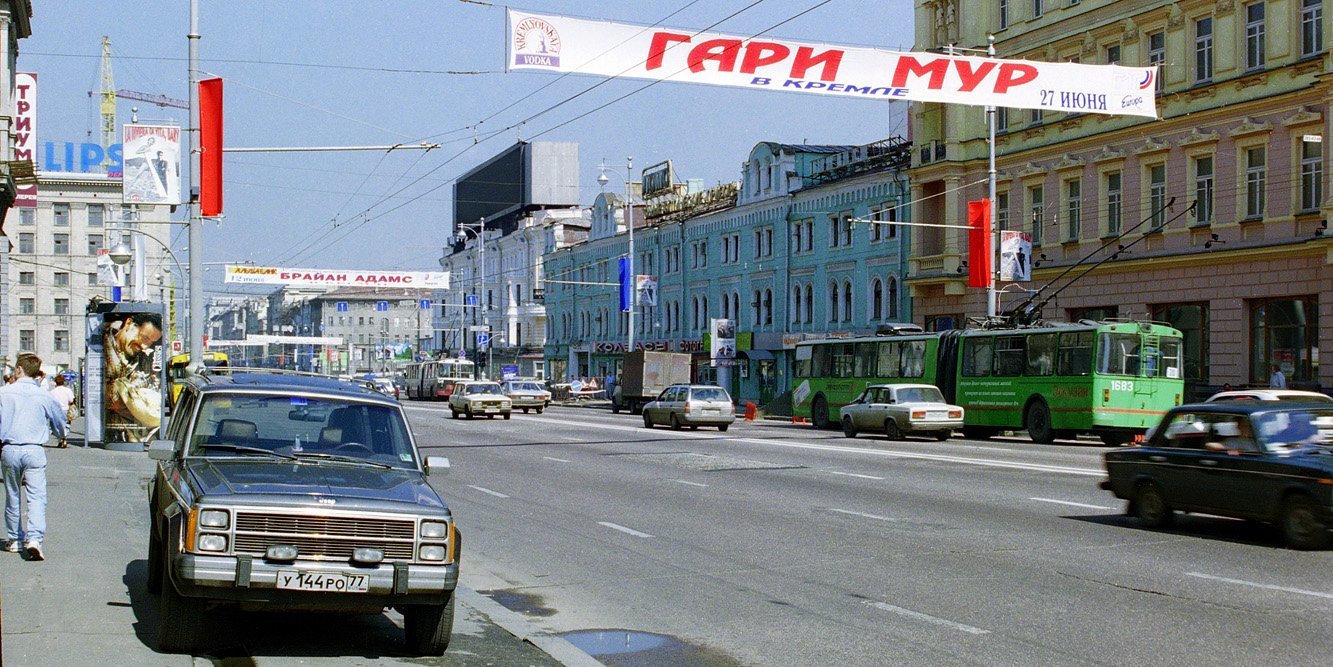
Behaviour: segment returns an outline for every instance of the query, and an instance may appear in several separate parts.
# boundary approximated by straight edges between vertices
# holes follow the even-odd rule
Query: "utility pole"
[[[204,320],[204,300],[202,284],[203,262],[203,222],[199,210],[200,166],[200,117],[198,83],[199,76],[198,61],[199,55],[198,0],[190,0],[188,41],[189,49],[189,77],[190,159],[190,190],[188,198],[189,226],[188,240],[189,246],[189,278],[188,293],[190,369],[197,374],[203,370]]]

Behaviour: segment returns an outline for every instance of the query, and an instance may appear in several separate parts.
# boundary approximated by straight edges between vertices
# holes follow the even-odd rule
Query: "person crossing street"
[[[20,546],[30,560],[43,560],[42,542],[46,531],[46,461],[45,444],[53,433],[63,441],[66,436],[66,416],[55,399],[40,386],[41,360],[36,355],[26,354],[18,357],[15,381],[0,388],[0,470],[3,474],[5,490],[4,518],[6,534],[5,551],[18,553]],[[26,500],[26,520],[20,528],[20,487]]]

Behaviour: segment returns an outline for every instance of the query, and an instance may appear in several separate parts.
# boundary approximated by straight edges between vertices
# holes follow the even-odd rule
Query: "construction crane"
[[[189,109],[188,101],[173,98],[165,95],[145,93],[124,89],[116,89],[115,96],[120,98],[141,101],[151,103],[161,107],[170,107],[184,109]]]
[[[115,89],[111,58],[111,43],[108,36],[103,36],[101,43],[101,62],[100,69],[101,89],[95,93],[90,90],[89,97],[96,95],[100,97],[101,141],[106,157],[105,167],[111,169],[111,146],[120,142],[120,135],[117,129],[116,116],[116,98],[120,98],[151,103],[161,107],[170,107],[184,109],[189,109],[188,102],[164,95],[146,93],[125,89]]]

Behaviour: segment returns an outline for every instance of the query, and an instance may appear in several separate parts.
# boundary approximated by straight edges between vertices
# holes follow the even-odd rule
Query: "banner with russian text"
[[[271,284],[298,287],[339,287],[374,286],[445,289],[449,289],[449,272],[410,272],[264,267],[245,265],[226,265],[225,282],[237,284]]]
[[[506,69],[574,73],[893,100],[933,102],[1043,110],[1156,117],[1155,92],[1156,67],[1054,63],[893,51],[711,33],[590,20],[508,9]]]

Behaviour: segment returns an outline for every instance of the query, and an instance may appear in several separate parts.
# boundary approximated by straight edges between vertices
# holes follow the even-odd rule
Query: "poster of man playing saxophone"
[[[114,313],[106,313],[102,331],[102,345],[105,362],[104,370],[105,442],[148,442],[156,437],[162,421],[162,373],[163,359],[161,314],[152,312]]]

